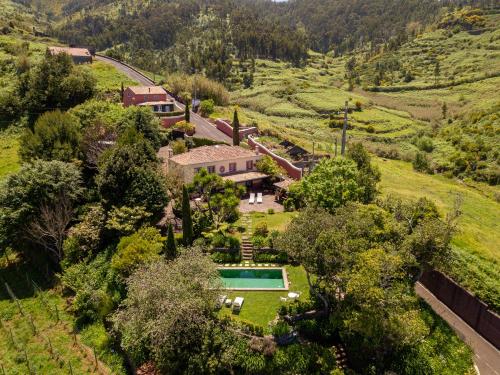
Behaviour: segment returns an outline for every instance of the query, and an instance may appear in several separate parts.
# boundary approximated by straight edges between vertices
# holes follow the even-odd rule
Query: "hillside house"
[[[194,148],[185,153],[179,154],[174,156],[171,152],[162,152],[161,157],[167,165],[167,170],[177,169],[183,177],[185,183],[191,183],[195,175],[201,168],[205,168],[209,173],[216,173],[239,184],[243,184],[250,187],[259,185],[268,176],[257,171],[256,164],[263,156],[255,151],[248,150],[238,146],[218,145]]]
[[[172,105],[171,110],[173,110],[173,100],[168,99],[166,91],[160,86],[130,86],[125,89],[123,95],[123,103],[125,107],[132,106],[132,105],[137,106],[139,105],[157,107],[157,112],[161,112],[169,107],[164,107]]]
[[[53,46],[49,48],[49,53],[53,56],[63,53],[68,54],[72,59],[75,64],[79,64],[92,63],[92,55],[88,49],[86,48],[61,47],[60,47]]]

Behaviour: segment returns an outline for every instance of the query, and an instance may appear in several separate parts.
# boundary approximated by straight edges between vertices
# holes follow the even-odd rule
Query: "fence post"
[[[29,320],[31,324],[32,332],[33,330],[33,335],[36,335],[37,334],[36,327],[35,327],[33,319],[31,313],[29,316]]]
[[[26,346],[24,349],[25,358],[29,374],[33,374],[32,373],[28,357],[26,349]]]
[[[98,361],[95,349],[95,347],[93,347],[93,351],[95,363],[95,368],[98,369]]]
[[[58,309],[57,304],[53,305],[55,306],[56,320],[56,324],[59,323],[59,313]]]

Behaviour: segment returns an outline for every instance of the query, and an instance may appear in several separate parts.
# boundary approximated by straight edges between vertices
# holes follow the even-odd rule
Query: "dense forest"
[[[397,0],[355,1],[297,0],[277,3],[266,0],[204,0],[157,0],[146,3],[134,1],[117,1],[111,5],[109,0],[97,1],[84,0],[69,2],[61,7],[62,16],[68,19],[53,30],[53,34],[68,43],[95,46],[99,51],[114,47],[115,56],[131,60],[143,68],[157,71],[174,57],[188,63],[169,64],[169,68],[192,73],[196,66],[212,62],[222,64],[210,76],[222,81],[228,76],[224,65],[229,65],[229,56],[245,59],[260,58],[283,59],[299,66],[304,63],[309,49],[325,52],[333,51],[336,56],[362,46],[372,48],[395,40],[402,43],[436,20],[442,8],[457,6],[463,3],[480,3],[476,1]],[[195,47],[202,44],[203,49]],[[210,28],[210,33],[203,33]]]

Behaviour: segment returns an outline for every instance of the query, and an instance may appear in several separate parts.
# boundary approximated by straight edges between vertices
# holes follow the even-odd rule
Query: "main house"
[[[49,48],[49,53],[53,56],[64,53],[69,55],[72,59],[75,65],[76,64],[92,63],[92,56],[89,50],[85,48],[60,47],[59,47],[53,46]]]
[[[152,108],[153,112],[158,113],[163,113],[172,112],[175,107],[174,101],[168,97],[167,92],[160,86],[130,86],[125,89],[123,95],[123,103],[125,107],[132,106],[148,106]]]
[[[171,152],[160,152],[162,157],[167,165],[167,170],[179,170],[185,183],[191,183],[195,175],[200,169],[205,168],[208,172],[218,174],[239,184],[244,184],[248,187],[258,184],[268,176],[257,171],[256,164],[263,156],[257,152],[237,146],[218,145],[212,146],[204,146],[192,149],[187,152],[173,156]]]

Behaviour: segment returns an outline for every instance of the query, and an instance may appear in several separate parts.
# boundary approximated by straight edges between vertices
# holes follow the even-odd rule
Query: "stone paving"
[[[250,204],[248,198],[241,200],[239,205],[239,209],[241,213],[259,212],[267,213],[269,209],[273,209],[275,213],[282,212],[284,211],[284,207],[279,203],[275,201],[275,196],[271,194],[263,195],[263,203],[258,203]]]

